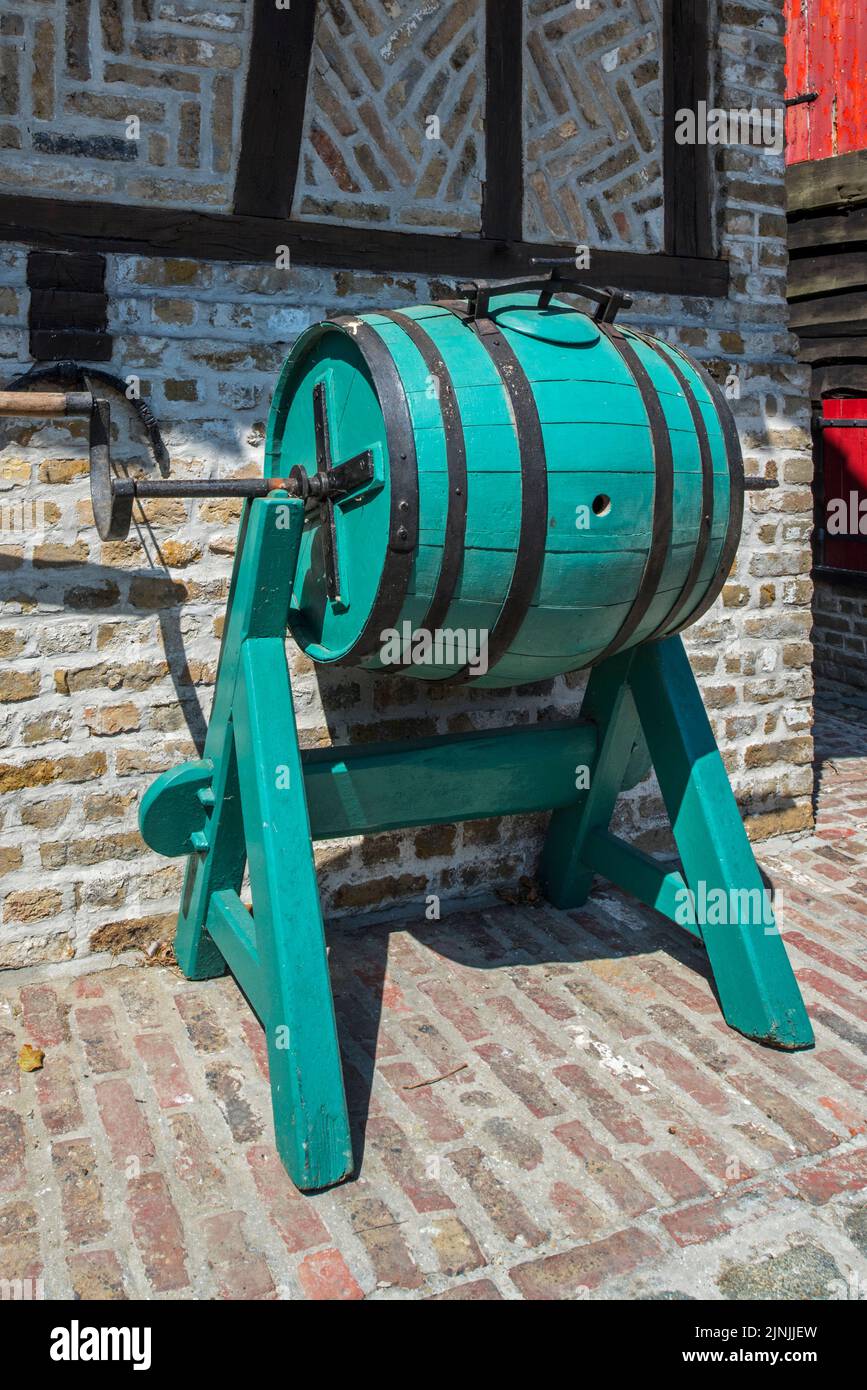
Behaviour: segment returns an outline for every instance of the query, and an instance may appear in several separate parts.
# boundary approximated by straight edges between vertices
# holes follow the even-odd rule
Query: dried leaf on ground
[[[22,1046],[18,1055],[18,1064],[21,1071],[27,1073],[42,1069],[44,1062],[44,1051],[27,1043]]]

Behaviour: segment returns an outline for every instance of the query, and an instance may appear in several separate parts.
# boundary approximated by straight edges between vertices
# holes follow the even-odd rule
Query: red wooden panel
[[[867,0],[785,0],[787,31],[787,96],[792,97],[816,90],[819,100],[790,108],[787,123],[788,146],[787,157],[789,163],[827,158],[867,148]]]
[[[830,567],[867,572],[867,534],[859,534],[859,526],[867,531],[867,515],[862,519],[862,503],[867,502],[867,429],[860,428],[838,429],[823,430],[823,472],[826,522],[828,517],[828,503],[833,499],[843,499],[847,506],[849,537],[835,536],[826,530],[823,562]],[[847,399],[824,401],[823,413],[826,418],[867,419],[867,399]]]
[[[808,44],[808,27],[805,16],[808,0],[785,0],[786,40],[787,60],[786,64],[787,96],[796,96],[810,90]],[[787,117],[787,162],[791,163],[803,161],[809,158],[810,107],[805,105],[790,108]]]

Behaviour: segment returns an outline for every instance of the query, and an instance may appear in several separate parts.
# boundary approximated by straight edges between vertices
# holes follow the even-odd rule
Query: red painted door
[[[822,430],[822,443],[825,537],[821,561],[826,567],[867,573],[867,428],[831,428]],[[824,418],[867,420],[867,399],[826,399],[823,404]]]
[[[787,159],[789,163],[827,158],[867,148],[867,0],[785,0],[787,31],[787,97],[796,97],[815,90],[818,100],[789,108],[787,120]]]

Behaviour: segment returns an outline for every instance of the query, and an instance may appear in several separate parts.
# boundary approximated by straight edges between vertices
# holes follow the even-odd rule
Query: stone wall
[[[237,510],[227,502],[149,504],[128,542],[101,544],[93,529],[87,500],[86,443],[80,422],[29,423],[0,423],[0,499],[34,503],[29,524],[0,537],[0,912],[0,965],[21,965],[134,943],[147,947],[171,935],[181,867],[150,855],[138,837],[135,811],[153,775],[196,752],[212,693]],[[742,550],[720,603],[689,636],[688,648],[751,831],[759,838],[811,824],[810,480],[807,376],[786,327],[783,161],[751,151],[729,151],[721,161],[717,199],[722,252],[732,263],[728,300],[639,295],[629,318],[703,358],[733,395],[749,471],[779,478],[780,489],[750,495]],[[379,276],[110,254],[106,260],[115,372],[136,376],[164,428],[175,475],[259,473],[270,392],[284,354],[304,326],[331,313],[422,302],[443,287],[401,274]],[[514,885],[535,868],[543,823],[537,819],[443,827],[318,847],[322,890],[328,914],[417,911],[429,891],[462,903]],[[290,649],[299,720],[307,746],[529,722],[578,712],[583,676],[509,692],[444,691],[401,680],[317,671]],[[778,3],[722,4],[716,50],[719,102],[737,105],[780,100],[784,59]],[[27,366],[25,246],[6,246],[0,254],[0,378],[5,381]],[[651,784],[625,798],[617,816],[648,846],[663,843],[661,807]],[[140,464],[142,444],[119,418],[116,457]],[[21,2],[28,23],[50,7]],[[160,20],[172,35],[185,20]]]

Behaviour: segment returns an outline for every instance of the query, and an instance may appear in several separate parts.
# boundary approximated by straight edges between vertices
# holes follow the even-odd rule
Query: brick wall
[[[10,0],[0,21],[0,190],[111,201],[175,204],[191,208],[230,210],[246,67],[249,51],[252,5],[236,0],[211,5],[192,0],[177,4],[166,0]]]
[[[620,4],[581,9],[562,0],[537,0],[528,7],[526,24],[527,86],[525,107],[528,193],[525,210],[525,232],[530,239],[561,241],[573,238],[582,244],[652,251],[662,249],[663,238],[661,0],[625,0]]]
[[[813,634],[815,671],[817,676],[867,690],[867,593],[863,587],[821,577],[816,580],[813,611],[814,621]]]
[[[477,0],[454,0],[446,6],[435,0],[372,7],[367,0],[348,0],[340,5],[318,5],[305,118],[305,152],[295,192],[293,215],[329,222],[358,222],[414,230],[479,230],[483,172],[484,8]],[[439,138],[427,139],[427,119],[434,114],[439,122]]]
[[[195,752],[211,699],[237,510],[227,502],[152,504],[127,543],[101,544],[89,520],[84,431],[79,421],[0,424],[0,497],[46,504],[36,529],[0,537],[0,738],[0,965],[21,965],[134,943],[146,946],[171,934],[181,869],[146,852],[135,829],[138,800],[154,774]],[[630,319],[685,346],[731,384],[749,472],[778,476],[781,488],[749,496],[743,547],[722,599],[687,641],[714,725],[753,834],[803,830],[811,821],[810,459],[806,369],[798,366],[785,319],[786,230],[782,160],[733,150],[721,162],[718,213],[723,252],[731,261],[731,292],[727,301],[640,295]],[[288,345],[307,324],[331,313],[424,302],[438,287],[402,274],[384,276],[110,255],[106,266],[115,371],[137,376],[165,431],[175,474],[197,477],[261,472],[264,423],[273,382]],[[330,915],[417,906],[428,891],[465,903],[534,872],[542,825],[537,819],[443,827],[318,847],[323,896]],[[290,649],[299,721],[307,745],[529,722],[578,712],[583,676],[509,692],[442,691],[398,679],[320,672]],[[768,104],[782,95],[784,59],[778,3],[723,4],[716,53],[720,104]],[[0,379],[27,366],[25,247],[0,251]],[[630,793],[618,815],[649,846],[663,843],[660,801],[649,784]],[[152,32],[175,35],[183,22],[166,4],[150,8]],[[120,419],[116,457],[141,462],[140,444]],[[49,6],[20,3],[28,25]],[[64,117],[69,133],[81,129],[77,115]]]

